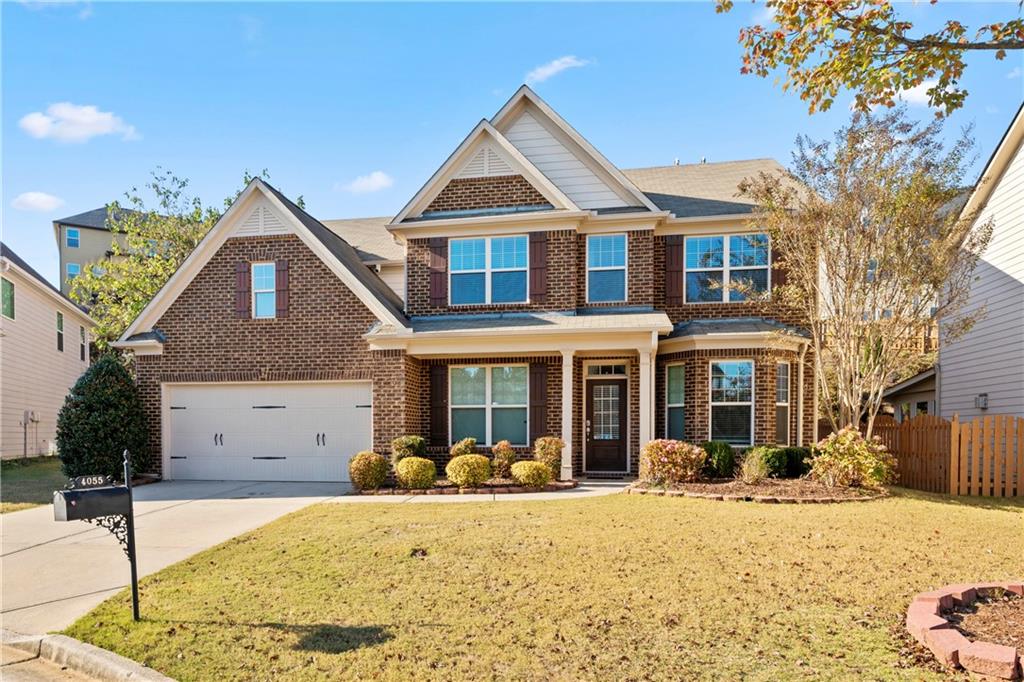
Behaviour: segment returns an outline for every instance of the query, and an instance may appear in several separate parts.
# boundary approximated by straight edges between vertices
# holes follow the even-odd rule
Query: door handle
[[[322,438],[322,445],[326,447],[327,443],[326,442],[326,433],[322,433],[324,434],[321,434]]]
[[[320,446],[320,434],[318,433],[317,432],[316,437],[317,445]]]
[[[223,434],[222,432],[219,436],[220,445],[223,446]]]

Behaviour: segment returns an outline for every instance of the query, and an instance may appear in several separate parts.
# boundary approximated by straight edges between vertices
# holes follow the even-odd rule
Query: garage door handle
[[[326,435],[324,432],[322,435],[321,433],[322,439],[322,445],[325,446],[327,445],[326,440]]]
[[[317,445],[320,446],[320,435],[318,432],[316,435]]]
[[[284,460],[288,458],[281,456],[255,456],[251,458],[254,460]]]

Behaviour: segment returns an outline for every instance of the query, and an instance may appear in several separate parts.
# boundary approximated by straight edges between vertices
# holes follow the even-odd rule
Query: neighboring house
[[[380,277],[396,294],[404,299],[405,295],[405,249],[387,229],[390,217],[336,220],[326,220],[323,224],[341,237],[353,247],[363,263],[375,271]]]
[[[988,162],[964,209],[966,213],[981,209],[978,224],[992,218],[994,227],[991,240],[977,265],[966,311],[984,310],[984,316],[967,334],[952,343],[941,339],[939,350],[937,389],[939,414],[947,419],[957,412],[961,418],[992,414],[1024,416],[1024,150],[1024,106],[1022,106]]]
[[[481,121],[402,210],[389,221],[318,221],[262,180],[253,181],[115,345],[135,352],[138,381],[150,419],[155,468],[168,479],[347,480],[347,459],[361,448],[387,452],[394,437],[411,433],[427,437],[430,456],[443,464],[451,442],[473,435],[484,448],[504,438],[525,454],[536,437],[553,434],[565,440],[560,476],[636,474],[641,444],[660,436],[699,442],[714,438],[741,447],[763,443],[803,444],[812,440],[816,400],[806,326],[800,313],[771,300],[769,291],[783,280],[766,236],[746,224],[754,206],[737,197],[737,185],[746,175],[782,169],[772,159],[620,171],[525,85],[492,119]],[[748,301],[730,283],[749,283],[770,298]],[[383,271],[404,255],[404,286]],[[366,267],[373,253],[382,267]]]
[[[45,454],[51,451],[55,439],[57,414],[69,390],[89,364],[90,331],[94,323],[85,313],[5,245],[0,243],[0,343],[0,455],[4,459]]]
[[[902,422],[922,414],[935,414],[936,410],[935,400],[936,374],[935,367],[931,367],[888,388],[883,394],[883,405],[888,407],[897,422]]]
[[[71,288],[71,281],[86,268],[109,258],[113,255],[112,247],[115,239],[119,241],[121,247],[125,246],[125,235],[112,233],[107,221],[108,211],[106,206],[54,221],[53,226],[59,252],[60,270],[60,289],[63,294],[69,295]]]

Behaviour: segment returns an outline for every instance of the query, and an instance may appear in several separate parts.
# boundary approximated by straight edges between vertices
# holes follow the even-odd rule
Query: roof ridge
[[[660,170],[685,167],[721,165],[744,163],[758,161],[772,161],[778,163],[777,159],[770,157],[755,157],[753,158],[739,159],[723,161],[687,163],[627,168],[622,168],[622,172],[650,170]]]

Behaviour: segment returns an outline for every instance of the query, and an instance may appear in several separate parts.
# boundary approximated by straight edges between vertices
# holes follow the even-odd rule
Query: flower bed
[[[823,503],[865,501],[877,499],[886,495],[884,491],[870,490],[852,487],[839,487],[829,488],[819,482],[803,479],[766,479],[756,484],[749,484],[737,479],[727,479],[677,484],[670,487],[657,487],[638,482],[627,488],[627,493],[701,498],[705,499],[770,503]]]
[[[383,487],[376,490],[367,490],[358,492],[364,495],[410,495],[469,494],[512,494],[542,492],[552,492],[576,488],[579,483],[575,480],[551,482],[542,488],[523,487],[511,479],[496,479],[492,478],[477,488],[460,488],[446,479],[438,479],[432,488],[420,489],[411,489],[388,487]]]

